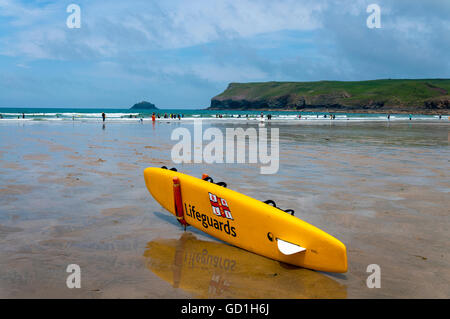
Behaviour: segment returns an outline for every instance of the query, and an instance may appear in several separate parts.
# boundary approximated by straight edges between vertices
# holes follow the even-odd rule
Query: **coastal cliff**
[[[450,79],[432,79],[389,80],[355,81],[350,82],[338,81],[292,82],[231,83],[224,92],[212,98],[209,109],[214,110],[284,110],[348,112],[375,113],[414,113],[431,114],[448,113],[450,109]]]

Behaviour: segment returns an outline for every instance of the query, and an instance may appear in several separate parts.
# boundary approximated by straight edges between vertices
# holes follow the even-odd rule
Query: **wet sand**
[[[170,151],[175,141],[170,140],[171,131],[182,124],[191,130],[193,125],[176,123],[138,124],[122,123],[106,124],[105,130],[100,123],[41,123],[1,123],[0,184],[0,298],[7,298],[338,298],[450,298],[450,220],[448,124],[396,124],[288,125],[280,126],[280,169],[277,175],[259,175],[259,164],[196,164],[172,165]],[[330,274],[292,267],[230,246],[191,228],[185,233],[174,218],[156,203],[145,188],[142,172],[147,166],[176,166],[180,171],[197,176],[207,172],[216,181],[226,181],[229,187],[261,200],[274,199],[280,207],[294,209],[298,217],[328,232],[347,244],[349,271],[345,274]],[[67,289],[68,264],[80,264],[82,274],[81,289]],[[368,264],[378,264],[381,268],[381,288],[369,289],[366,284]],[[222,130],[235,124],[215,123]]]

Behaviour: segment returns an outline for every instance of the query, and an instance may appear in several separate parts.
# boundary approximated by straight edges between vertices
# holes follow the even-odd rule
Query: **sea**
[[[143,111],[139,111],[127,109],[105,108],[0,108],[0,119],[11,121],[102,121],[102,112],[104,112],[108,121],[114,121],[123,122],[141,120],[146,121],[150,120],[153,112],[160,117],[156,119],[162,121],[171,120],[170,115],[180,116],[181,120],[190,120],[194,119],[215,120],[261,120],[261,112],[265,117],[270,113],[272,121],[308,121],[327,122],[331,120],[329,112],[310,112],[288,111],[253,111],[223,110],[191,109],[164,109]],[[334,113],[333,121],[354,121],[358,122],[365,121],[387,121],[389,115],[383,113],[375,114],[347,113]],[[390,114],[389,121],[436,121],[449,120],[449,114],[435,115],[428,115]]]

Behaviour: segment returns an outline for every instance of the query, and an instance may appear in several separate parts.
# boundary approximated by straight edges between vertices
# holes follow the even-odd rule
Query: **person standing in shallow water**
[[[105,122],[106,116],[106,115],[103,111],[102,114],[102,118],[103,122]]]

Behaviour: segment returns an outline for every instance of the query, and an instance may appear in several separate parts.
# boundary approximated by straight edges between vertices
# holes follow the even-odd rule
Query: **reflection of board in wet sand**
[[[144,254],[147,267],[158,276],[176,288],[180,288],[201,298],[347,298],[346,286],[342,285],[323,274],[303,268],[297,268],[268,259],[225,244],[199,240],[189,233],[184,233],[180,239],[167,239],[155,240],[147,244],[147,249]]]
[[[332,272],[347,272],[347,264],[346,247],[340,241],[321,230],[283,211],[265,203],[213,183],[171,170],[160,168],[147,168],[144,172],[146,186],[155,199],[166,209],[177,217],[180,222],[185,225],[191,225],[213,236],[231,244],[261,255],[290,264],[313,269]]]

